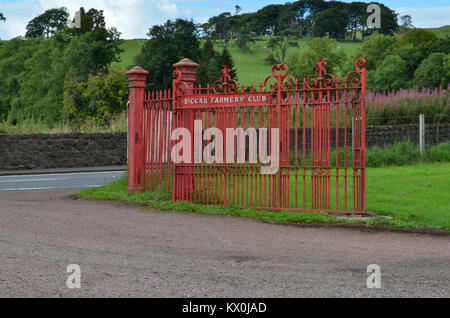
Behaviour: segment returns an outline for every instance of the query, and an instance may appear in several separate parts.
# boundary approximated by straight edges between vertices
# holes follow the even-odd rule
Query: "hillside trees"
[[[362,47],[359,49],[351,59],[353,62],[348,70],[348,71],[352,70],[355,61],[359,58],[364,58],[366,61],[366,70],[374,70],[383,62],[384,58],[391,54],[394,49],[398,46],[398,41],[395,37],[391,36],[387,36],[382,34],[376,33],[363,43]]]
[[[147,34],[150,38],[143,47],[141,52],[136,58],[135,63],[150,72],[147,81],[148,86],[154,89],[163,89],[171,87],[172,81],[173,64],[184,58],[188,58],[194,61],[198,61],[201,53],[200,48],[200,43],[197,37],[197,29],[195,24],[191,21],[180,19],[173,21],[169,20],[163,25],[157,25],[152,27]]]
[[[300,80],[314,74],[315,68],[315,63],[317,63],[319,58],[321,58],[327,62],[326,70],[330,74],[339,74],[346,61],[346,56],[344,51],[339,46],[336,40],[327,38],[315,38],[308,42],[308,49],[300,55],[295,54],[291,54],[288,56],[287,63],[289,65],[291,74]]]
[[[434,43],[438,41],[438,39],[436,35],[430,31],[423,29],[411,29],[406,32],[400,36],[399,41],[400,46],[397,48],[396,53],[403,59],[407,62],[408,70],[408,76],[411,81],[414,77],[414,73],[417,68],[424,59],[432,52]]]
[[[379,67],[374,71],[369,72],[368,77],[368,83],[370,87],[374,90],[379,91],[383,93],[389,92],[391,90],[398,90],[407,87],[408,80],[407,71],[407,66],[406,62],[397,55],[388,55],[383,61]]]
[[[420,88],[424,87],[429,88],[433,88],[441,86],[446,87],[450,82],[449,71],[449,67],[448,63],[450,59],[450,54],[438,53],[432,53],[425,59],[421,63],[415,72],[414,79],[414,85]]]
[[[278,35],[271,37],[267,45],[267,46],[272,52],[274,58],[275,63],[284,63],[285,58],[289,48],[298,47],[298,43],[297,39],[293,33],[289,30],[283,30],[278,33]]]
[[[106,29],[104,22],[103,11],[92,9],[87,12],[82,10],[86,28],[76,30],[65,28],[58,31],[52,36],[50,30],[47,36],[12,39],[0,47],[0,70],[2,74],[0,81],[0,107],[2,120],[8,119],[11,124],[29,119],[42,122],[51,126],[64,119],[69,124],[79,127],[81,123],[88,119],[86,112],[77,111],[85,108],[86,103],[92,103],[93,95],[87,95],[78,100],[77,96],[83,96],[84,92],[79,90],[80,84],[88,81],[99,74],[106,75],[101,79],[106,81],[108,71],[105,67],[118,59],[120,47],[119,33],[114,29]],[[110,98],[108,104],[110,108],[108,114],[117,111],[117,104],[112,103]],[[70,108],[64,102],[68,100],[72,100]]]
[[[414,28],[412,21],[412,17],[409,15],[404,15],[400,17],[400,26],[404,32],[408,31],[408,29]]]
[[[347,23],[348,25],[349,14],[347,10],[343,9],[333,8],[329,8],[329,9],[319,12],[315,16],[314,35],[318,37],[322,37],[326,35],[331,38],[338,39],[343,39],[345,38]]]
[[[217,79],[217,75],[219,74],[220,70],[219,60],[220,56],[219,53],[214,50],[213,44],[212,40],[208,39],[201,50],[201,55],[198,61],[200,65],[197,70],[196,77],[197,84],[200,84],[205,87],[208,84],[210,84]]]
[[[224,48],[219,58],[219,69],[222,70],[222,68],[226,65],[230,71],[229,76],[230,74],[231,79],[235,80],[239,79],[237,77],[237,72],[234,66],[234,62],[230,52],[227,48]],[[218,72],[216,80],[220,77],[220,72],[219,74]]]
[[[431,88],[448,85],[448,78],[445,71],[445,59],[450,51],[450,38],[438,38],[434,33],[423,29],[416,28],[410,29],[398,36],[389,36],[376,33],[366,40],[361,48],[351,58],[347,63],[346,70],[348,72],[352,70],[355,59],[362,57],[366,59],[366,65],[369,89],[384,92],[401,88],[416,88],[421,89],[422,87]]]
[[[66,7],[62,7],[60,8],[54,8],[47,10],[42,14],[36,17],[29,21],[26,27],[26,37],[34,37],[43,36],[48,37],[55,34],[58,31],[63,29],[67,26],[67,22],[69,17],[69,13]]]
[[[76,83],[72,82],[66,83],[64,97],[64,114],[67,120],[77,127],[81,128],[92,123],[107,125],[114,115],[125,111],[128,98],[128,81],[122,68],[116,65],[106,67],[95,75],[89,74],[86,81]]]
[[[204,88],[208,84],[212,84],[219,79],[221,75],[220,71],[222,70],[224,65],[227,65],[230,70],[230,75],[232,79],[237,80],[237,73],[235,69],[233,60],[231,55],[229,51],[226,47],[221,52],[217,52],[213,47],[213,43],[209,38],[205,43],[201,50],[201,56],[198,61],[200,65],[197,70],[196,77],[196,84],[201,84]]]
[[[348,38],[356,40],[360,33],[363,37],[372,34],[374,30],[368,30],[366,22],[368,16],[367,9],[368,4],[363,2],[355,2],[349,3],[337,1],[311,0],[299,0],[294,2],[289,2],[283,5],[277,4],[268,5],[253,13],[240,14],[237,10],[234,15],[229,12],[225,12],[210,18],[202,27],[205,35],[213,39],[226,41],[227,37],[231,40],[230,33],[235,35],[237,40],[243,34],[254,36],[273,36],[286,29],[286,24],[298,31],[299,36],[311,37],[313,33],[317,36],[323,36],[327,34],[331,38],[339,39]],[[393,34],[398,28],[397,15],[394,11],[379,2],[382,24],[378,32],[386,35]]]

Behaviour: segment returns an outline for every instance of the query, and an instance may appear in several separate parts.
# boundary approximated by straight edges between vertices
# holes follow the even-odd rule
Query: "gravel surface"
[[[450,236],[368,231],[353,229],[276,225],[240,218],[202,215],[190,213],[160,212],[118,203],[74,200],[69,197],[73,190],[0,192],[0,297],[393,297],[449,297],[450,283]],[[81,269],[81,289],[69,289],[65,286],[68,274],[65,270],[69,264],[78,264]],[[381,289],[370,289],[366,287],[368,264],[378,264],[381,268]]]

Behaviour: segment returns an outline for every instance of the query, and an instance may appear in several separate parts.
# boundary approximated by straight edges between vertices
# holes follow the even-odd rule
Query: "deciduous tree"
[[[69,13],[66,7],[62,7],[60,8],[54,8],[47,10],[42,14],[36,17],[29,22],[26,27],[26,37],[34,37],[43,36],[48,37],[54,34],[58,31],[64,29],[67,25]]]
[[[150,72],[147,83],[151,89],[162,89],[171,87],[172,81],[173,64],[185,57],[197,62],[200,57],[200,43],[197,37],[197,30],[196,26],[192,21],[180,19],[174,21],[169,20],[163,25],[157,25],[152,27],[147,34],[150,38],[143,47],[141,52],[136,58],[136,64],[142,67]]]

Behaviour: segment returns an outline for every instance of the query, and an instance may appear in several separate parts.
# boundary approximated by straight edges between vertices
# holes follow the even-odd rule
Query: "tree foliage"
[[[205,86],[208,84],[212,84],[218,77],[220,70],[219,60],[220,56],[218,52],[214,50],[214,46],[212,40],[207,39],[203,46],[201,50],[201,54],[200,58],[198,62],[200,65],[197,70],[196,77],[197,84],[202,84],[200,85]]]
[[[391,36],[387,36],[382,34],[376,33],[363,43],[362,47],[360,48],[352,58],[353,64],[356,59],[360,58],[364,58],[366,61],[366,70],[373,70],[377,68],[383,61],[388,55],[392,54],[393,49],[398,45],[398,41],[395,37]],[[350,66],[353,68],[353,65]]]
[[[230,51],[225,47],[220,55],[219,60],[219,64],[220,70],[226,65],[230,71],[229,76],[230,74],[231,79],[238,81],[237,72],[234,66],[234,62],[232,57]],[[220,73],[217,75],[220,76]]]
[[[197,32],[196,25],[191,21],[180,19],[173,21],[169,20],[163,25],[157,25],[152,27],[147,34],[150,38],[143,47],[142,50],[135,60],[136,64],[142,67],[150,72],[147,82],[151,89],[163,89],[171,87],[172,80],[173,64],[184,58],[188,58],[194,61],[198,61],[200,57],[200,43],[197,37]]]
[[[289,48],[298,47],[298,42],[297,38],[294,33],[290,30],[284,30],[279,32],[277,36],[271,37],[267,45],[267,47],[271,50],[273,55],[275,58],[276,63],[284,63],[285,58]]]
[[[314,29],[314,36],[321,37],[328,35],[328,37],[336,39],[345,39],[349,17],[349,13],[346,9],[330,8],[319,12],[315,14],[314,18],[315,22]]]
[[[383,61],[379,67],[375,71],[369,72],[368,79],[369,85],[372,89],[380,92],[385,93],[391,90],[398,90],[401,88],[406,88],[408,82],[407,69],[407,65],[405,61],[401,59],[401,57],[397,55],[388,55]]]
[[[96,75],[90,74],[85,82],[70,82],[66,83],[64,96],[63,111],[68,118],[69,122],[74,123],[79,127],[86,123],[94,123],[107,124],[114,115],[125,111],[128,98],[128,82],[123,69],[116,65],[105,69]]]
[[[62,120],[67,120],[69,124],[78,125],[87,119],[88,113],[83,111],[86,107],[86,103],[105,106],[109,105],[108,111],[101,110],[101,118],[107,118],[107,114],[114,113],[116,109],[113,103],[103,95],[94,94],[83,96],[84,91],[80,92],[73,89],[83,87],[83,82],[90,82],[98,76],[108,79],[109,71],[106,67],[114,61],[118,61],[118,55],[121,51],[119,47],[121,42],[117,30],[105,28],[103,12],[93,9],[86,12],[82,9],[85,24],[85,28],[75,30],[67,28],[57,31],[53,36],[21,37],[6,41],[0,48],[0,69],[2,76],[0,80],[0,111],[1,121],[6,119],[12,124],[29,119],[38,120],[51,126]],[[64,101],[69,99],[73,101],[70,108],[64,107]],[[82,95],[82,100],[76,97]],[[105,102],[101,103],[102,98]]]
[[[346,60],[345,52],[340,48],[336,40],[327,38],[315,38],[308,42],[308,49],[300,55],[292,54],[288,55],[287,64],[289,65],[291,73],[300,80],[314,74],[315,66],[319,58],[320,58],[327,62],[326,70],[330,74],[338,75]]]
[[[355,2],[349,3],[338,1],[310,0],[300,0],[293,2],[289,2],[283,5],[279,4],[268,5],[253,13],[246,13],[240,14],[237,10],[233,16],[229,11],[210,18],[206,23],[202,24],[202,29],[205,34],[215,40],[233,39],[233,34],[237,39],[244,34],[251,36],[273,36],[286,29],[297,29],[299,36],[311,37],[312,35],[323,36],[327,34],[330,38],[341,39],[347,38],[356,40],[359,33],[365,35],[373,34],[374,30],[368,30],[366,21],[368,16],[366,9],[368,4],[363,2]],[[378,31],[383,34],[392,34],[398,29],[397,14],[392,10],[381,3],[377,3],[380,7],[382,24]]]
[[[405,32],[409,29],[414,28],[412,21],[412,17],[409,15],[404,15],[400,17],[400,25],[404,32]]]
[[[29,21],[26,27],[26,32],[25,36],[30,38],[34,37],[43,36],[48,37],[54,35],[58,31],[64,29],[67,25],[69,13],[66,7],[62,7],[60,8],[54,8],[47,10],[42,14],[36,17]]]
[[[441,86],[446,87],[450,83],[449,70],[449,66],[450,54],[438,53],[432,53],[425,59],[421,63],[415,72],[414,77],[414,85],[419,88],[425,87],[428,88],[433,88]]]
[[[406,32],[400,36],[399,40],[399,44],[400,44],[395,53],[399,55],[401,58],[407,62],[408,72],[408,77],[411,81],[414,77],[414,73],[422,61],[432,52],[434,43],[438,40],[437,36],[430,31],[423,29],[416,28],[418,29],[411,29]]]

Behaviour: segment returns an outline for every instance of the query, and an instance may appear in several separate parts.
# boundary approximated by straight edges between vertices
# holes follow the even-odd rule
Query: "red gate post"
[[[194,94],[194,86],[196,78],[196,70],[200,65],[187,58],[185,58],[174,64],[175,72],[181,77],[176,82],[177,88],[174,87],[174,93],[178,98],[181,95],[190,95]],[[190,201],[192,201],[192,196],[194,189],[194,182],[193,167],[183,168],[181,179],[180,176],[176,176],[177,180],[174,180],[176,184],[181,184],[184,193],[181,194],[181,198],[176,197],[177,201],[179,199]],[[183,127],[189,130],[193,139],[194,133],[194,114],[192,110],[183,110],[183,117],[179,123],[178,121],[178,127]],[[189,164],[194,164],[194,157],[193,142],[192,140],[191,161]]]
[[[137,66],[125,73],[128,77],[130,91],[129,96],[128,125],[129,146],[128,153],[128,193],[133,193],[137,191],[144,192],[145,159],[144,142],[144,128],[143,124],[144,106],[144,90],[146,83],[146,79],[149,72],[140,67]]]

